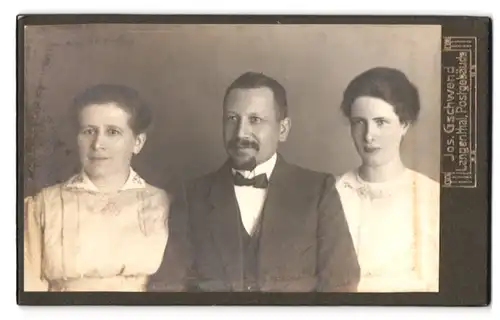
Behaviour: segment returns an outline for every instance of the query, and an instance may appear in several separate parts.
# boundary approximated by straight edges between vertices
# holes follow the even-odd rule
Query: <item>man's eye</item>
[[[250,120],[252,123],[260,123],[262,120],[262,118],[258,117],[251,117]]]

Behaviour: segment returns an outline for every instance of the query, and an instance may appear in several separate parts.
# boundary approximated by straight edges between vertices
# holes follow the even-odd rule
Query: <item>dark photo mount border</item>
[[[293,15],[70,15],[21,15],[17,17],[17,209],[17,303],[21,305],[335,305],[476,306],[489,305],[491,298],[491,197],[492,85],[492,21],[489,17],[459,16],[315,16]],[[441,185],[440,293],[434,293],[151,293],[88,293],[50,292],[36,293],[23,291],[23,211],[24,108],[24,27],[34,25],[97,24],[103,23],[139,24],[338,24],[441,25],[443,42],[445,37],[477,37],[477,100],[476,104],[477,114],[475,133],[477,140],[477,158],[476,188],[449,188]],[[442,101],[445,101],[446,88],[442,64]],[[441,172],[446,171],[444,157],[441,153]],[[450,58],[442,51],[443,65]],[[441,129],[443,146],[445,137]]]

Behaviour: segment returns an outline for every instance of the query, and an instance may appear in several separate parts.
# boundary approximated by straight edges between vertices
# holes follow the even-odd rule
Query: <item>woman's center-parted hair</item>
[[[148,104],[142,99],[137,91],[125,85],[109,84],[100,84],[88,88],[80,94],[74,98],[72,105],[72,118],[75,123],[78,124],[81,111],[85,108],[91,105],[111,103],[114,103],[125,112],[130,115],[129,125],[135,135],[145,133],[151,124],[152,118],[151,110]]]
[[[418,90],[402,71],[393,68],[385,67],[375,67],[364,72],[355,77],[348,85],[344,93],[341,108],[346,117],[350,118],[352,104],[358,98],[364,96],[381,99],[393,106],[394,112],[398,116],[401,123],[409,125],[415,122],[418,118],[420,110],[420,102]]]

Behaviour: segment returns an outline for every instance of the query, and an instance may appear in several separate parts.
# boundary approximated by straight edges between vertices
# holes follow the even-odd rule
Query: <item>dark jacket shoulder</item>
[[[289,162],[285,162],[286,167],[287,166],[291,176],[295,176],[297,180],[301,180],[312,184],[324,182],[326,180],[331,180],[335,181],[334,175],[330,173],[318,171],[306,168]]]
[[[313,170],[291,163],[285,162],[284,167],[283,180],[292,187],[300,188],[300,192],[307,196],[315,197],[320,196],[320,201],[323,196],[327,194],[336,194],[335,184],[336,180],[335,176],[329,173]]]
[[[221,178],[225,173],[224,171],[228,169],[225,164],[218,169],[214,171],[210,172],[198,177],[188,180],[184,182],[184,189],[187,195],[191,195],[195,194],[198,196],[208,196],[211,188],[217,180]]]

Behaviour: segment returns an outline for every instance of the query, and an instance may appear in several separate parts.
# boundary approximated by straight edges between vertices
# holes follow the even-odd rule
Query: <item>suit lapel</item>
[[[300,187],[296,186],[290,178],[293,174],[293,168],[278,154],[277,162],[269,182],[268,192],[262,212],[259,245],[258,263],[260,275],[266,277],[280,274],[277,267],[283,264],[294,249],[292,244],[299,223],[295,220],[294,213],[301,211],[302,198],[300,196]],[[216,173],[209,196],[210,202],[212,206],[209,215],[209,226],[228,278],[234,290],[239,291],[243,289],[243,254],[239,232],[240,226],[239,210],[232,181],[231,166],[227,163]]]
[[[234,190],[230,165],[227,163],[216,173],[209,197],[212,207],[209,216],[209,221],[214,241],[220,253],[225,270],[230,282],[235,290],[240,290],[243,286],[243,267],[242,263],[243,259],[243,254],[240,243],[241,239],[239,232],[239,210]]]
[[[296,212],[301,200],[296,194],[294,184],[290,180],[291,171],[290,165],[278,154],[278,160],[270,180],[268,192],[262,215],[262,225],[259,243],[259,270],[262,276],[270,276],[270,272],[276,271],[274,267],[283,263],[284,259],[286,260],[288,253],[287,249],[294,250],[286,244],[290,238],[294,236],[295,231],[293,226],[296,225],[296,221],[289,221],[294,218],[292,212]]]

